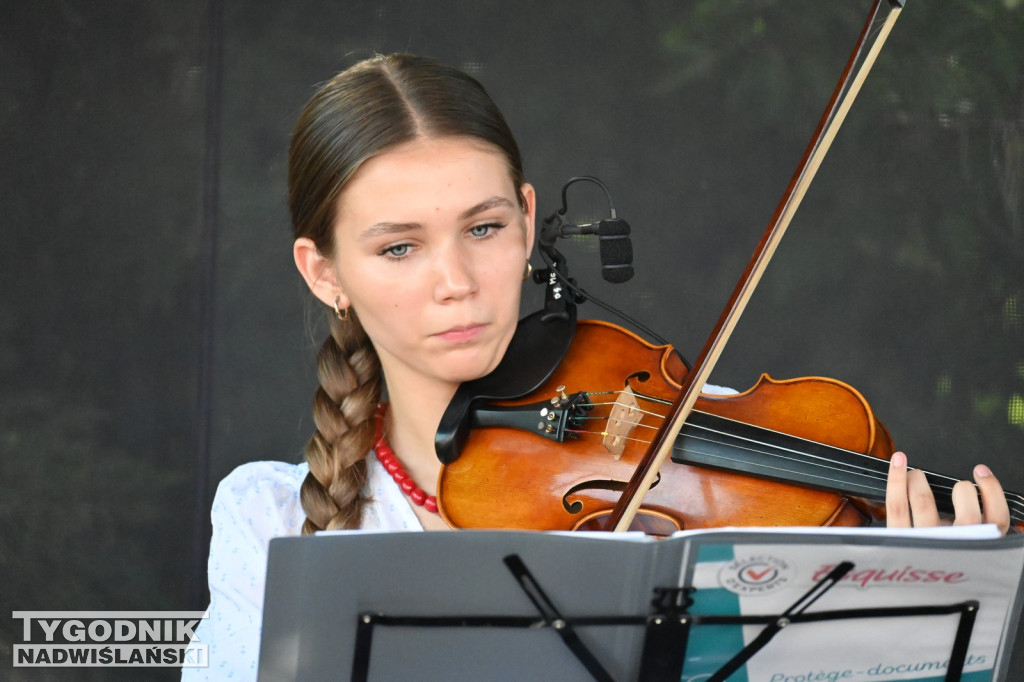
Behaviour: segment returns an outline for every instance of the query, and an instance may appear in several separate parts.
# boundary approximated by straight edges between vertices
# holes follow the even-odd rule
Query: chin
[[[462,359],[450,365],[446,374],[449,381],[456,383],[462,383],[480,378],[492,372],[499,364],[503,354],[498,355],[485,358],[475,357]]]
[[[459,384],[478,379],[490,373],[496,365],[477,369],[469,368],[454,370],[448,375],[447,379],[449,382]]]

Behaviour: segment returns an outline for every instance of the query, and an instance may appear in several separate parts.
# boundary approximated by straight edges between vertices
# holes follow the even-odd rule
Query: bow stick
[[[857,64],[883,1],[875,0],[856,44],[810,143],[750,261],[717,323],[700,354],[682,383],[679,396],[675,401],[607,521],[605,530],[626,531],[642,504],[644,494],[652,486],[663,463],[670,455],[675,441],[712,371],[769,262],[791,221],[847,113],[875,61],[903,6],[903,0],[888,0],[889,12],[867,54],[858,68]]]

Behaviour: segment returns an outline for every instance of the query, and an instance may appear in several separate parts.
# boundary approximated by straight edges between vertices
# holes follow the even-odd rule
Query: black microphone
[[[633,250],[630,238],[630,225],[622,219],[601,220],[598,230],[602,268],[602,276],[605,281],[612,283],[624,283],[633,277],[634,271],[632,266],[633,256]]]
[[[605,281],[612,283],[624,283],[633,277],[634,271],[632,266],[633,252],[630,236],[631,228],[626,221],[615,218],[594,223],[581,225],[562,224],[558,228],[558,236],[565,237],[577,235],[597,235],[599,239],[599,249],[602,266],[602,276]]]

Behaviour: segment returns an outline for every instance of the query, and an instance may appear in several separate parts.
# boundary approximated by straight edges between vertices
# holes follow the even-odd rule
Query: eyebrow
[[[422,224],[415,222],[380,222],[372,225],[359,235],[359,240],[366,240],[375,238],[379,236],[407,232],[422,229]],[[513,207],[512,201],[502,196],[493,196],[467,209],[458,215],[458,219],[464,220],[494,208],[505,207]]]
[[[494,196],[462,212],[459,216],[460,219],[466,219],[493,208],[502,207],[513,207],[512,202],[506,198],[501,196]]]
[[[369,240],[380,236],[407,232],[422,229],[421,223],[403,223],[381,222],[371,226],[359,234],[358,240]]]

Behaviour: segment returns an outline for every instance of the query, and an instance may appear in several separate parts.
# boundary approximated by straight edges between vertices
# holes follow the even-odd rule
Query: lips
[[[456,326],[434,335],[434,337],[446,342],[454,344],[460,344],[472,342],[482,335],[487,325],[483,324],[471,324],[463,326]]]

